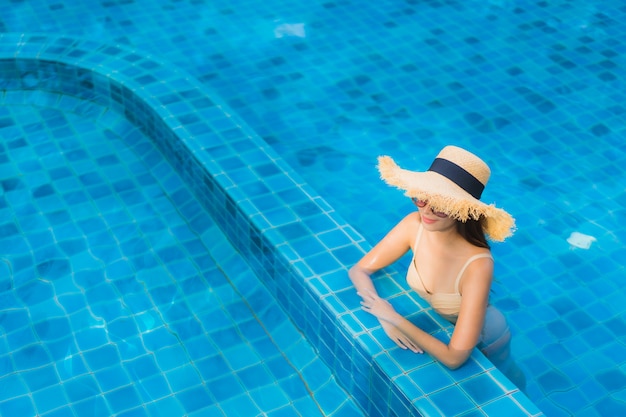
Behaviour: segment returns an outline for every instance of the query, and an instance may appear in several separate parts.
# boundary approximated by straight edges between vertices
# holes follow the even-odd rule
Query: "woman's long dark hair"
[[[460,221],[457,221],[457,232],[466,240],[473,245],[484,248],[490,249],[490,245],[488,243],[484,232],[483,225],[485,219],[482,215],[478,220],[471,219],[471,218],[464,222]]]

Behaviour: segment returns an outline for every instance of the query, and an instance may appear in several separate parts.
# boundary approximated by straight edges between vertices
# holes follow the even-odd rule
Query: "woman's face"
[[[442,212],[434,211],[429,205],[427,201],[417,199],[413,198],[412,200],[417,207],[421,215],[422,224],[429,230],[435,231],[440,230],[446,230],[455,225],[457,220]]]

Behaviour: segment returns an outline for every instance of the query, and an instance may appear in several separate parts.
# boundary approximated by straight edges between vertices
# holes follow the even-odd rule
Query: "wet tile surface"
[[[380,2],[364,4],[345,1],[297,4],[242,2],[97,2],[81,5],[59,2],[13,2],[2,7],[0,30],[7,32],[39,31],[61,33],[130,46],[180,66],[215,91],[373,245],[411,207],[409,202],[379,182],[374,167],[377,154],[390,154],[405,166],[423,170],[443,145],[453,143],[473,149],[491,165],[494,173],[485,198],[514,213],[519,231],[509,242],[494,247],[498,267],[493,302],[506,312],[515,331],[514,352],[529,379],[527,394],[548,416],[619,414],[624,412],[623,370],[624,330],[623,288],[620,284],[624,271],[624,111],[622,90],[625,10],[619,2],[547,1],[531,2]],[[44,181],[30,192],[38,206],[51,200],[51,186]],[[108,193],[94,177],[84,177],[91,194]],[[66,134],[62,120],[53,120],[49,128],[60,139]],[[7,114],[0,116],[0,126],[7,129],[20,124]],[[44,258],[51,237],[43,233],[37,251]],[[19,189],[21,183],[11,176],[3,186],[7,190]],[[68,156],[80,164],[81,153],[68,150]],[[37,163],[27,163],[19,169],[36,170]],[[271,221],[278,222],[286,213],[277,212]],[[36,151],[44,155],[49,151],[43,145]],[[63,224],[63,214],[53,218]],[[571,239],[573,232],[584,237]]]
[[[0,339],[0,414],[5,415],[223,415],[331,415],[338,413],[361,415],[349,397],[336,383],[332,374],[217,226],[154,144],[126,119],[104,107],[58,95],[30,92],[4,99],[0,106],[4,126],[0,168],[2,233]],[[46,98],[53,107],[31,104]],[[336,392],[333,401],[326,400],[327,389]]]

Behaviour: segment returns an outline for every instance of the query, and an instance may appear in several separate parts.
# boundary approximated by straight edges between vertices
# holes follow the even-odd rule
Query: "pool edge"
[[[377,323],[361,314],[356,296],[347,277],[347,264],[353,262],[369,248],[368,243],[311,188],[216,95],[185,72],[126,47],[102,44],[94,41],[54,35],[9,33],[0,35],[0,62],[2,71],[12,72],[13,82],[2,87],[3,91],[47,89],[101,103],[120,112],[133,122],[140,125],[172,162],[225,233],[316,349],[344,387],[371,416],[389,415],[388,404],[395,412],[413,415],[439,415],[437,395],[473,376],[467,372],[447,371],[440,365],[434,365],[441,375],[456,375],[452,383],[424,393],[408,376],[416,369],[435,363],[426,359],[408,368],[398,349],[381,343]],[[471,358],[477,372],[491,375],[499,396],[482,401],[466,396],[478,408],[509,411],[515,409],[527,416],[542,415],[534,405],[476,351]],[[42,79],[41,75],[54,73],[54,78]],[[445,327],[438,331],[445,337]]]

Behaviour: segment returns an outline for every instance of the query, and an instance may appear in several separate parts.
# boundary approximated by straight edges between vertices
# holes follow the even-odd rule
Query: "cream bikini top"
[[[415,256],[422,233],[422,225],[420,224],[415,243],[413,247],[413,257],[406,276],[408,285],[430,304],[433,309],[444,318],[450,322],[455,323],[460,311],[462,297],[459,291],[459,284],[462,276],[466,269],[474,260],[482,258],[488,258],[493,259],[491,254],[485,253],[475,255],[469,258],[460,270],[456,278],[454,288],[456,293],[431,293],[425,287],[416,267]]]

